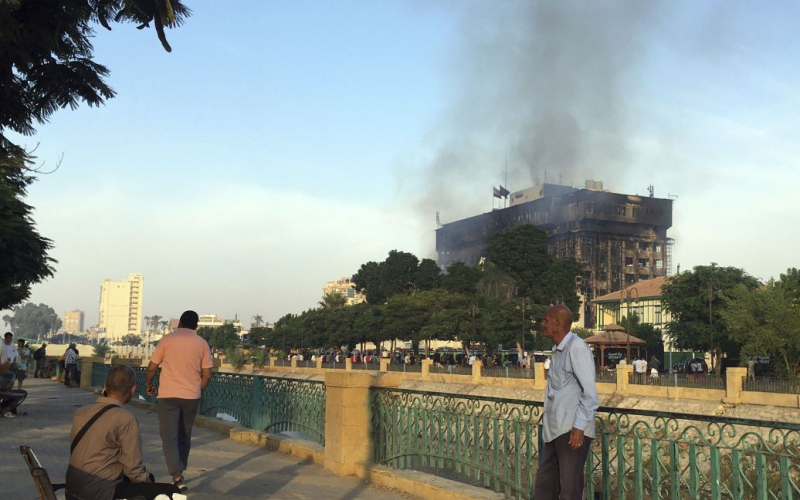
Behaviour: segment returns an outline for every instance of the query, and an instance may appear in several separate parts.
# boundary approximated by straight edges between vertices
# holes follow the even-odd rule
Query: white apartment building
[[[345,277],[332,281],[328,281],[326,286],[323,289],[323,295],[330,293],[338,293],[346,298],[346,305],[350,306],[364,302],[366,299],[364,294],[355,291],[355,285],[352,281],[352,277]]]
[[[142,331],[143,309],[143,275],[139,273],[130,273],[128,279],[119,281],[104,280],[101,285],[100,310],[99,317],[100,339],[105,339],[109,342],[117,340],[128,334],[138,334]]]
[[[85,316],[84,311],[78,310],[72,310],[64,313],[62,324],[62,330],[66,333],[77,335],[84,332],[84,322]]]

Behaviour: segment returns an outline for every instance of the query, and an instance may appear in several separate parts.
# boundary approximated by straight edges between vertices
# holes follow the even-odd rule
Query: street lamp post
[[[522,312],[522,319],[521,342],[521,347],[524,352],[525,350],[525,337],[526,331],[525,314],[526,310],[530,310],[530,305],[531,299],[528,297],[522,297],[522,303],[520,307]],[[519,360],[521,360],[522,353],[518,353]]]
[[[715,354],[713,328],[713,301],[715,292],[713,288],[717,285],[711,281],[707,285],[707,296],[709,307],[709,351],[711,359],[711,372],[715,372]]]

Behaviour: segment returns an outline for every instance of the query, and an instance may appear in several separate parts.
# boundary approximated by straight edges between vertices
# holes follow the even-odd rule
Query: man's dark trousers
[[[534,495],[535,500],[583,500],[584,467],[592,439],[584,437],[584,444],[577,450],[572,450],[569,445],[569,431],[550,442],[545,444],[541,454],[539,466],[535,482]]]
[[[199,405],[199,399],[164,398],[158,398],[158,413],[162,443],[167,466],[170,474],[174,476],[180,474],[186,470],[191,446],[191,437],[192,429]]]

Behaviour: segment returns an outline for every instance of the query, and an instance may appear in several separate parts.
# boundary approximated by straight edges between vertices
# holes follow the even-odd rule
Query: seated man
[[[71,431],[71,453],[66,478],[66,496],[68,500],[104,500],[142,498],[152,500],[160,493],[170,497],[174,493],[179,493],[179,489],[172,484],[154,483],[152,474],[148,474],[142,462],[142,445],[138,422],[132,413],[122,406],[130,401],[136,389],[134,369],[126,365],[118,365],[109,371],[103,391],[104,396],[100,397],[90,406],[76,410]]]

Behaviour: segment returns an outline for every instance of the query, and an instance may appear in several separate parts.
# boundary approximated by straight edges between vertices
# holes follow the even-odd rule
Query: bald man
[[[128,365],[116,365],[109,371],[102,395],[94,404],[76,410],[73,419],[70,457],[66,477],[66,500],[95,500],[134,499],[154,500],[160,493],[169,496],[179,492],[179,488],[169,483],[156,483],[143,464],[141,436],[137,419],[123,406],[132,399],[136,391],[136,379],[134,370]]]
[[[545,393],[542,435],[544,447],[540,452],[540,462],[534,489],[534,497],[538,500],[582,500],[583,494],[585,460],[595,434],[594,419],[599,403],[596,387],[593,356],[587,344],[571,331],[572,315],[567,307],[559,305],[548,309],[541,324],[544,330],[544,336],[550,338],[555,344]]]

